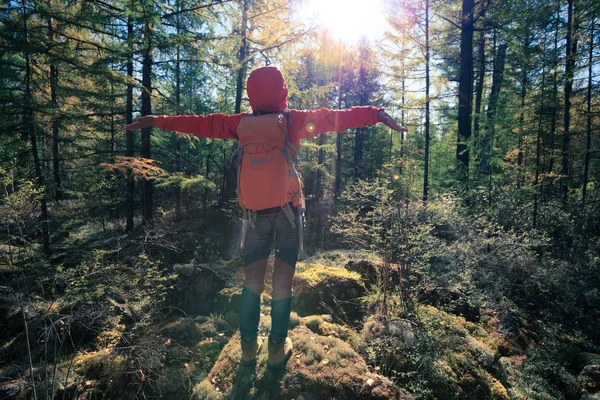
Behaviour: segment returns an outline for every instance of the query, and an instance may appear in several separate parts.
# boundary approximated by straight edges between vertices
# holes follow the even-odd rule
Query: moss
[[[233,310],[228,310],[225,314],[223,318],[229,324],[232,329],[239,329],[240,317],[238,312]]]
[[[324,322],[322,317],[317,315],[312,315],[314,316],[310,316],[306,317],[306,326],[313,332],[318,334],[322,334],[323,333],[322,328],[325,322]]]
[[[156,380],[157,390],[165,397],[171,397],[175,394],[179,394],[184,391],[184,382],[185,377],[179,369],[174,367],[166,367],[161,373]]]
[[[99,334],[97,338],[97,342],[98,346],[102,348],[107,347],[113,347],[117,345],[123,337],[123,333],[121,330],[113,329],[108,329],[103,331]]]
[[[407,343],[427,343],[426,347],[417,351],[417,361],[425,363],[423,376],[417,378],[426,382],[428,387],[437,398],[448,398],[457,397],[465,399],[479,399],[484,398],[507,399],[508,395],[506,389],[499,380],[501,374],[497,366],[498,350],[494,338],[478,325],[468,321],[462,317],[447,313],[432,306],[419,306],[416,311],[417,317],[422,330],[418,338],[410,338]],[[376,319],[367,323],[363,331],[364,340],[379,339],[391,333],[391,329],[378,327]],[[416,355],[410,345],[405,348],[399,347],[395,356],[398,360],[398,367],[393,369],[401,371],[412,368],[410,363],[402,362],[403,357],[409,360]],[[409,326],[397,326],[395,332],[405,338]],[[414,334],[409,328],[409,336]],[[406,384],[413,385],[409,380]]]
[[[300,325],[301,321],[301,320],[297,313],[295,312],[291,312],[290,317],[290,328],[292,329]]]
[[[93,377],[97,377],[101,375],[113,375],[119,372],[122,368],[125,361],[125,357],[114,353],[109,349],[106,348],[96,352],[81,352],[76,355],[73,361],[73,367],[76,373],[89,378]]]
[[[319,264],[309,264],[299,263],[294,281],[294,302],[293,309],[300,315],[313,315],[325,313],[332,314],[339,320],[352,324],[362,319],[364,311],[357,300],[364,295],[365,290],[359,274],[351,272],[339,267],[330,267]]]
[[[218,312],[226,313],[227,311],[232,310],[239,311],[241,302],[241,298],[242,288],[238,286],[234,287],[228,287],[223,289],[218,292],[215,298],[214,310]]]
[[[210,382],[206,381],[202,381],[193,389],[192,399],[197,400],[218,400],[224,398],[223,394],[214,387]]]
[[[510,400],[510,398],[506,389],[503,384],[499,381],[495,381],[491,387],[490,390],[490,398],[493,400]]]
[[[330,315],[325,314],[323,315],[315,315],[309,316],[304,319],[304,323],[306,327],[316,334],[326,336],[330,336],[338,338],[347,343],[355,350],[359,347],[361,340],[360,335],[351,328],[349,327],[331,322],[332,319]]]
[[[349,399],[382,399],[386,398],[409,399],[409,395],[384,378],[369,373],[365,364],[360,357],[349,345],[334,337],[319,336],[302,325],[289,332],[294,345],[294,353],[282,376],[275,379],[266,367],[267,357],[267,346],[263,346],[258,356],[258,372],[239,370],[240,350],[239,334],[236,334],[222,352],[207,378],[194,389],[194,399],[231,399],[238,398],[271,399],[275,398],[288,399],[295,399],[302,395],[305,399],[335,398],[340,400]],[[258,373],[255,378],[251,378],[254,373]],[[236,397],[242,392],[243,397]]]
[[[296,277],[301,278],[309,284],[313,286],[326,279],[334,278],[343,279],[356,280],[360,281],[362,277],[358,273],[347,270],[341,267],[335,267],[312,263],[308,264],[304,263],[298,263],[296,269]]]
[[[168,322],[161,327],[161,334],[167,338],[176,340],[181,343],[187,345],[192,345],[207,338],[213,338],[226,335],[231,335],[234,331],[228,322],[219,315],[215,315],[207,320],[201,319],[200,321],[206,321],[199,324],[198,319],[182,318]]]

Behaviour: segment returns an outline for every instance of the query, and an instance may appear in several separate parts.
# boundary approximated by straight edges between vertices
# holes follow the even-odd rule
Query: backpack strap
[[[282,151],[288,163],[292,175],[300,180],[300,186],[299,193],[295,194],[300,196],[300,200],[298,206],[298,222],[297,224],[299,236],[299,248],[301,252],[303,250],[304,216],[305,209],[304,206],[304,201],[302,197],[302,189],[301,176],[296,167],[298,156],[297,150],[290,140],[289,136],[289,132],[293,122],[291,114],[289,111],[284,111],[283,114],[287,119],[287,125],[285,133],[285,144]],[[289,203],[282,207],[293,228],[296,228],[295,215]],[[286,147],[288,147],[292,149],[296,155],[295,160],[292,160]],[[287,207],[288,211],[285,211]]]
[[[285,204],[280,207],[282,208],[292,227],[292,228],[296,228],[295,218],[295,214],[289,202]]]

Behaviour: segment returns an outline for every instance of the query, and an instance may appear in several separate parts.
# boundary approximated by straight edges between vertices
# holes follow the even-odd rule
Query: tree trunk
[[[402,95],[401,102],[402,106],[401,115],[401,125],[405,127],[405,109],[406,79],[405,74],[406,72],[404,66],[404,60],[402,60]],[[403,163],[405,151],[405,132],[403,131],[401,132],[400,153],[400,157],[399,174],[402,174],[403,170]]]
[[[497,109],[499,95],[502,87],[507,45],[502,43],[498,48],[495,61],[492,82],[492,86],[486,115],[487,121],[487,126],[483,137],[482,144],[481,158],[479,170],[480,176],[490,174],[490,162],[492,145],[495,125],[495,116]]]
[[[485,79],[486,66],[485,53],[485,36],[484,25],[479,33],[479,48],[478,52],[479,58],[479,68],[476,87],[475,90],[475,110],[473,128],[473,135],[476,141],[479,137],[480,131],[480,123],[482,100],[483,94],[483,90]]]
[[[364,128],[357,129],[355,134],[354,149],[354,182],[358,181],[363,175],[362,161],[363,155],[364,130]]]
[[[55,60],[52,59],[52,55],[48,54],[51,60],[49,74],[52,114],[51,118],[52,134],[52,161],[53,165],[54,191],[54,198],[57,202],[63,199],[63,194],[61,181],[60,166],[59,141],[59,116],[60,112],[58,102],[58,68]],[[52,17],[48,15],[48,36],[49,48],[54,46],[57,40],[57,36]],[[52,7],[52,1],[48,0],[47,4],[50,11]]]
[[[518,189],[522,184],[524,163],[523,156],[523,144],[525,125],[525,103],[527,91],[528,77],[528,61],[530,37],[529,30],[530,23],[528,19],[523,47],[523,62],[521,76],[520,106],[521,106],[519,118],[518,146],[517,165],[517,179],[516,183]]]
[[[142,76],[142,93],[141,97],[142,103],[141,115],[152,115],[151,101],[152,83],[152,66],[153,62],[152,51],[152,40],[153,30],[151,24],[151,20],[145,19],[145,32],[144,32],[146,44],[143,55]],[[143,179],[142,186],[142,213],[145,223],[151,224],[153,217],[153,183],[151,179]],[[143,128],[141,136],[141,156],[147,159],[151,159],[152,155],[151,150],[151,136],[152,128]],[[151,2],[148,7],[153,7]]]
[[[428,198],[429,173],[430,139],[430,97],[429,99],[430,91],[430,54],[429,31],[429,0],[426,0],[425,17],[425,59],[426,77],[425,98],[426,96],[425,105],[425,143],[424,166],[423,204],[425,206],[427,202]]]
[[[250,0],[240,0],[242,5],[241,41],[241,43],[238,54],[238,68],[236,78],[236,91],[234,112],[237,114],[241,112],[242,96],[244,88],[244,82],[247,76],[248,62],[248,50],[249,50],[247,34],[248,16],[249,6]],[[225,163],[224,165],[224,170],[226,174],[224,189],[221,196],[221,202],[225,203],[234,197],[235,192],[237,188],[235,187],[237,180],[237,170],[234,168],[227,168]],[[237,142],[234,142],[232,152],[237,148]]]
[[[241,36],[241,43],[238,55],[238,68],[236,78],[236,88],[235,107],[234,111],[236,114],[241,112],[241,105],[244,86],[244,82],[247,72],[247,65],[248,63],[246,59],[248,51],[247,34],[248,15],[249,7],[249,0],[242,0],[242,13]]]
[[[458,98],[459,107],[458,114],[458,131],[456,156],[457,162],[457,177],[459,181],[464,182],[468,181],[469,169],[469,151],[468,144],[471,137],[472,128],[471,125],[471,114],[473,75],[473,40],[474,22],[473,18],[474,4],[474,0],[462,0],[462,7],[461,30],[461,44],[460,67]]]
[[[181,47],[178,39],[176,50],[176,67],[175,71],[176,79],[175,95],[176,99],[176,114],[181,115]],[[174,148],[174,172],[177,173],[181,172],[181,144],[178,135],[173,134]],[[174,189],[175,207],[175,213],[177,219],[181,216],[181,187],[177,184]],[[176,34],[178,38],[181,32],[181,21],[180,14],[177,14],[176,19]],[[180,12],[182,7],[180,1],[177,1],[176,6],[177,11]]]
[[[318,166],[316,180],[316,184],[315,199],[318,203],[321,199],[323,194],[322,185],[322,170],[324,162],[324,152],[323,147],[325,144],[325,134],[321,134],[318,138],[319,151],[318,152],[318,161],[317,159]]]
[[[340,133],[336,133],[336,153],[335,176],[335,185],[334,196],[336,200],[338,199],[341,194],[341,174],[342,152],[342,137]],[[337,108],[341,110],[342,102],[342,88],[343,78],[341,60],[341,53],[340,55],[340,64],[338,72],[338,80],[339,84],[338,91],[338,99]]]
[[[42,248],[44,253],[48,254],[50,250],[49,243],[49,219],[45,190],[45,182],[38,150],[37,141],[34,124],[34,115],[32,106],[31,83],[31,78],[32,74],[30,56],[29,51],[24,51],[25,65],[25,82],[24,105],[25,111],[23,118],[24,136],[30,138],[33,158],[36,181],[40,188],[44,189],[44,192],[41,197],[40,206],[40,220],[42,235],[43,246]],[[25,44],[28,44],[27,9],[25,0],[22,0],[23,16],[23,32]]]
[[[554,171],[554,157],[556,133],[557,121],[559,107],[558,106],[558,68],[559,58],[558,51],[559,31],[561,7],[560,0],[557,2],[556,19],[554,41],[553,64],[553,82],[552,105],[552,112],[550,132],[550,157],[548,165],[548,172],[551,173]]]
[[[133,46],[134,36],[133,16],[129,14],[127,24],[127,42],[128,48],[126,69],[128,80],[126,92],[126,125],[133,122],[133,62]],[[126,197],[126,231],[129,232],[133,231],[134,225],[134,218],[135,206],[134,202],[135,192],[135,181],[132,175],[127,178]],[[126,157],[134,157],[134,139],[132,131],[126,131]],[[130,12],[133,12],[133,0],[132,2]]]
[[[567,26],[566,49],[565,81],[564,94],[564,125],[561,156],[562,158],[562,165],[561,172],[562,176],[561,185],[561,191],[564,204],[568,199],[568,193],[570,178],[569,170],[570,168],[570,159],[569,155],[570,145],[570,125],[571,97],[573,89],[573,78],[574,74],[577,45],[576,35],[574,33],[575,29],[574,16],[574,0],[568,0],[568,17]]]
[[[585,153],[583,182],[582,193],[582,206],[585,211],[588,182],[589,180],[589,170],[591,146],[592,120],[592,97],[593,75],[593,58],[594,44],[595,22],[595,10],[593,10],[591,17],[590,43],[589,48],[588,71],[588,75],[587,100],[586,98],[587,106],[586,147]]]
[[[542,126],[544,103],[544,95],[546,72],[546,65],[544,60],[542,75],[542,80],[539,112],[538,123],[538,127],[536,149],[536,167],[535,171],[534,194],[533,221],[533,228],[537,227],[538,208],[539,194],[539,181],[541,158],[541,146]]]
[[[210,172],[210,162],[211,160],[210,155],[212,152],[209,150],[212,149],[212,144],[211,144],[205,160],[205,178],[209,180]],[[203,210],[203,214],[205,218],[207,215],[207,211],[209,195],[209,191],[207,187],[204,189]]]

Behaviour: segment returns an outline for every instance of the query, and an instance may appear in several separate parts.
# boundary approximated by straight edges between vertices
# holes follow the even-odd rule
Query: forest
[[[0,399],[497,399],[600,399],[600,44],[598,0],[347,0],[3,0],[0,4]],[[304,246],[295,269],[293,302],[289,332],[295,350],[285,369],[276,375],[267,368],[267,348],[259,349],[256,369],[243,374],[240,364],[240,308],[244,270],[241,253],[242,211],[237,202],[237,171],[231,160],[238,143],[154,128],[126,131],[122,127],[145,115],[194,115],[251,113],[245,84],[251,71],[272,64],[284,73],[290,110],[339,109],[370,105],[383,108],[409,131],[400,133],[380,124],[304,138],[297,155],[306,206]],[[260,335],[265,338],[270,328],[271,261],[261,302]],[[332,16],[318,10],[316,3],[335,5]],[[371,18],[382,30],[378,33],[365,27]]]

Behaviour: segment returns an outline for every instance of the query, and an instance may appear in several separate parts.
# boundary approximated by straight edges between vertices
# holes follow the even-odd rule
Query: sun
[[[360,38],[364,36],[373,41],[381,39],[388,25],[382,3],[383,0],[305,0],[299,10],[300,18],[307,22],[313,21],[330,31],[335,39],[341,40],[351,43],[357,42]]]

